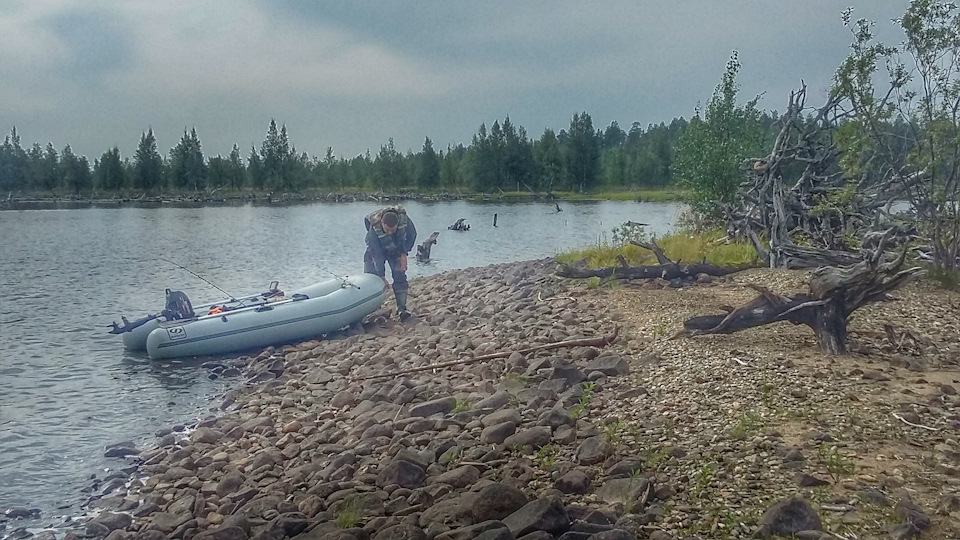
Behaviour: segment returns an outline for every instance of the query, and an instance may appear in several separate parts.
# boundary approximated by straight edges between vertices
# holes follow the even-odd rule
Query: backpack
[[[190,301],[186,294],[181,291],[172,291],[167,288],[165,292],[166,300],[166,308],[160,313],[169,321],[194,318],[195,314]]]

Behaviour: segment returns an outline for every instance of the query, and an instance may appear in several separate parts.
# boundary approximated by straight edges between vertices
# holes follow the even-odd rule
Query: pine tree
[[[163,187],[163,161],[157,149],[157,143],[151,127],[147,133],[142,134],[134,159],[133,182],[134,188],[150,191]]]
[[[95,160],[94,169],[95,186],[99,189],[109,191],[118,191],[124,188],[126,184],[126,175],[119,150],[116,146],[102,154],[100,160]]]
[[[423,189],[433,189],[439,186],[440,182],[440,176],[441,162],[439,157],[433,147],[432,142],[428,136],[425,140],[422,151],[418,157],[418,163],[416,179],[417,186]]]

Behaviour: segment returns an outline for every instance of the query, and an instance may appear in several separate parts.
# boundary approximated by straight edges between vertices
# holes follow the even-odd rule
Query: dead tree
[[[432,247],[435,243],[436,245],[439,232],[433,232],[427,240],[417,246],[417,250],[416,259],[421,262],[425,262],[429,261]]]
[[[724,334],[781,321],[807,325],[814,331],[821,351],[828,354],[846,354],[847,321],[853,312],[866,304],[888,298],[890,292],[920,275],[923,271],[917,267],[902,268],[907,251],[903,249],[898,256],[890,258],[883,250],[891,238],[883,238],[875,250],[863,252],[869,256],[854,265],[845,267],[825,266],[814,270],[809,281],[809,293],[782,297],[763,287],[750,285],[760,294],[751,301],[722,315],[697,316],[686,320],[681,335]]]
[[[842,153],[833,138],[836,128],[849,114],[840,108],[841,97],[831,97],[821,108],[812,110],[805,106],[806,86],[791,93],[787,110],[779,120],[781,128],[770,153],[765,157],[747,159],[740,165],[748,180],[742,186],[741,207],[727,209],[728,228],[736,234],[748,237],[764,261],[772,268],[813,268],[826,265],[839,266],[857,264],[862,258],[857,251],[861,246],[851,245],[851,240],[863,238],[871,233],[881,233],[894,227],[906,233],[908,229],[894,219],[890,208],[908,185],[900,175],[888,174],[884,179],[868,178],[865,174],[858,178],[846,178],[839,165]],[[768,239],[769,248],[761,241],[761,237]],[[905,234],[898,241],[907,239]]]

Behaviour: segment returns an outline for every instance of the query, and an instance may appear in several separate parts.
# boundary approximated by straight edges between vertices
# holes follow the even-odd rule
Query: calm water
[[[41,210],[0,212],[0,281],[7,291],[0,303],[0,512],[12,507],[40,508],[40,521],[8,523],[6,532],[20,525],[49,526],[62,522],[62,516],[77,515],[92,475],[102,478],[127,462],[102,457],[105,445],[131,440],[142,446],[152,443],[155,430],[204,416],[220,394],[241,381],[209,378],[199,361],[152,363],[145,357],[124,352],[119,337],[106,333],[107,326],[121,314],[136,316],[161,310],[165,287],[184,290],[195,304],[223,297],[216,289],[164,259],[178,263],[234,295],[261,291],[275,278],[286,291],[337,275],[362,272],[363,216],[377,208],[375,202],[277,207],[258,206],[199,208]],[[405,205],[419,232],[418,244],[434,231],[441,231],[430,264],[410,263],[411,278],[458,268],[546,257],[568,249],[588,246],[612,238],[612,229],[627,220],[649,223],[648,231],[666,233],[677,216],[676,204],[619,202],[561,203],[563,211],[557,214],[552,203],[517,204],[409,202]],[[470,232],[451,232],[445,228],[463,216],[471,226]],[[499,227],[491,226],[496,212]]]

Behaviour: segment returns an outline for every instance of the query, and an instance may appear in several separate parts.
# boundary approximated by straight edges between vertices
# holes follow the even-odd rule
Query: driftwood
[[[583,346],[603,347],[615,341],[619,333],[619,327],[614,327],[613,333],[608,335],[595,338],[574,339],[551,343],[527,348],[516,351],[503,351],[466,359],[446,362],[364,377],[351,378],[352,381],[359,381],[385,378],[461,365],[466,365],[478,362],[510,357],[514,352],[524,355],[541,351],[562,348]]]
[[[416,259],[421,262],[425,262],[429,261],[431,253],[432,245],[436,244],[439,232],[433,232],[429,238],[419,245],[417,247]]]
[[[847,118],[847,113],[838,107],[842,97],[832,95],[822,107],[814,110],[806,106],[806,85],[791,93],[787,110],[779,120],[781,129],[768,156],[745,159],[739,167],[747,179],[741,187],[742,203],[736,208],[725,208],[730,234],[749,237],[762,259],[772,268],[813,268],[821,266],[853,265],[861,261],[856,246],[851,244],[852,239],[862,239],[872,234],[880,234],[899,225],[892,211],[895,202],[904,198],[904,193],[917,179],[893,173],[880,182],[867,182],[867,178],[848,178],[841,173],[839,164],[842,152],[831,135]],[[902,243],[910,233],[901,226],[896,243]]]
[[[470,225],[466,223],[465,218],[460,218],[452,225],[448,226],[448,230],[461,231],[469,231]]]
[[[723,267],[703,262],[699,263],[685,263],[675,262],[666,257],[655,241],[647,242],[630,241],[632,244],[648,249],[656,255],[659,264],[653,265],[630,266],[621,255],[618,259],[621,266],[592,269],[567,265],[561,265],[556,272],[558,276],[570,278],[590,278],[645,279],[660,278],[668,280],[678,279],[686,279],[693,280],[700,274],[706,274],[712,276],[722,276],[756,267],[755,263],[736,266]]]
[[[896,259],[884,261],[884,240],[875,251],[864,253],[870,255],[855,265],[844,267],[821,267],[812,272],[809,282],[809,293],[790,296],[780,296],[763,287],[750,285],[760,294],[748,303],[724,314],[693,317],[684,322],[684,329],[679,335],[693,336],[705,334],[729,334],[741,330],[781,321],[807,325],[814,331],[822,352],[829,354],[846,354],[847,320],[855,310],[871,302],[887,299],[890,292],[922,274],[922,270],[915,267],[903,269],[903,264],[907,251],[903,250]]]

